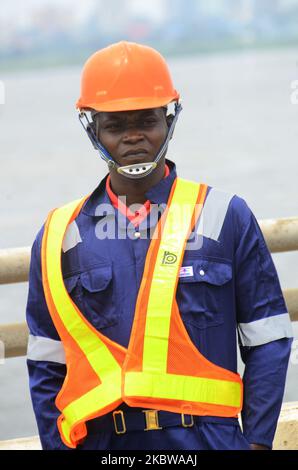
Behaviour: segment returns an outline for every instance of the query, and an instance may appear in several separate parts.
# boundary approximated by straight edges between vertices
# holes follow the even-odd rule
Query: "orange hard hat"
[[[113,112],[153,108],[164,106],[173,101],[179,101],[179,94],[174,88],[168,67],[164,58],[154,48],[130,42],[122,41],[100,50],[93,54],[84,65],[81,80],[81,95],[75,106],[81,110],[92,109],[99,111]]]

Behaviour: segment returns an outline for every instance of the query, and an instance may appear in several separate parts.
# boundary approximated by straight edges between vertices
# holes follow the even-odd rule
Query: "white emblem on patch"
[[[179,277],[186,277],[193,276],[193,266],[183,266],[185,267],[181,267],[179,273]]]

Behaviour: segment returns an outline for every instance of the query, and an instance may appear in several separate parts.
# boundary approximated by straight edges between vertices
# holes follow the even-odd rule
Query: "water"
[[[290,104],[291,82],[298,78],[298,54],[292,49],[276,51],[174,59],[170,64],[177,89],[182,93],[184,106],[168,156],[176,161],[180,176],[203,181],[244,197],[259,219],[298,215],[297,182],[298,105]],[[6,102],[0,106],[0,156],[1,160],[0,187],[0,248],[30,245],[50,209],[87,193],[94,188],[106,173],[106,166],[96,155],[81,128],[74,107],[79,88],[79,67],[55,70],[41,70],[0,77],[5,86]],[[37,433],[29,395],[25,358],[8,359],[0,368],[0,440]],[[28,284],[0,286],[0,323],[24,321],[24,316]],[[273,255],[283,287],[298,287],[298,253]],[[298,339],[295,340],[284,401],[298,400],[297,388],[298,382]],[[298,337],[298,329],[295,323],[295,336]]]

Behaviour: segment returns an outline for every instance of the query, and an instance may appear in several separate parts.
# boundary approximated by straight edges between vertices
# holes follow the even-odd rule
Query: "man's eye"
[[[156,119],[152,118],[146,118],[148,119],[144,119],[143,123],[148,126],[156,124]]]
[[[120,125],[119,123],[110,123],[112,124],[108,124],[105,126],[105,130],[106,129],[110,131],[119,130],[121,126]]]

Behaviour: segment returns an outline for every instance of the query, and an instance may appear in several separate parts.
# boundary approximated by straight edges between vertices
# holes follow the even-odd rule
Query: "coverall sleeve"
[[[282,403],[293,334],[292,327],[276,270],[272,258],[257,221],[255,217],[243,199],[237,198],[237,215],[238,237],[235,255],[235,283],[239,346],[242,359],[245,365],[243,380],[244,386],[244,403],[242,413],[243,432],[249,442],[272,448],[272,444]]]
[[[57,425],[57,419],[60,413],[55,404],[55,398],[62,386],[66,373],[64,350],[49,313],[46,303],[43,290],[41,274],[41,243],[43,227],[38,234],[33,244],[31,251],[31,257],[29,277],[29,287],[26,312],[27,323],[29,328],[29,339],[27,357],[30,390],[33,407],[38,427],[42,448],[46,450],[68,449],[61,440]]]

